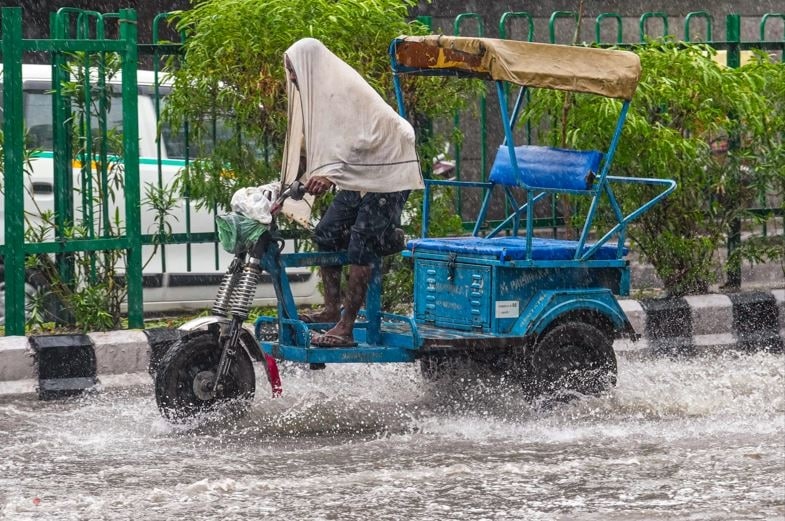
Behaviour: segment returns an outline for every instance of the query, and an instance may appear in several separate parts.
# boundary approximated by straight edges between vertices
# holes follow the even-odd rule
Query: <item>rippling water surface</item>
[[[451,388],[423,383],[415,365],[329,367],[315,373],[293,366],[284,368],[284,397],[273,400],[260,380],[250,416],[232,424],[210,421],[175,428],[159,416],[150,385],[108,389],[99,394],[70,401],[40,402],[33,397],[0,397],[0,520],[49,520],[336,519],[345,520],[449,519],[594,520],[768,520],[785,519],[785,359],[782,355],[760,354],[683,360],[619,360],[619,385],[611,394],[550,408],[527,403],[515,387],[468,382]]]

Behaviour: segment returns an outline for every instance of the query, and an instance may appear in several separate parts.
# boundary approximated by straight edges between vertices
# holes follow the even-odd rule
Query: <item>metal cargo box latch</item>
[[[447,265],[447,269],[448,273],[447,280],[451,282],[455,279],[456,262],[457,254],[455,253],[450,253],[448,259]]]

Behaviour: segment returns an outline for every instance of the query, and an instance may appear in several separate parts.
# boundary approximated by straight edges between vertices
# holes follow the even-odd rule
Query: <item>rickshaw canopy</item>
[[[634,53],[626,51],[475,37],[431,35],[427,36],[402,36],[392,41],[396,72],[430,74],[450,74],[479,77],[485,79],[508,81],[522,86],[588,93],[614,98],[630,100],[635,92],[640,76],[641,69],[639,57]]]

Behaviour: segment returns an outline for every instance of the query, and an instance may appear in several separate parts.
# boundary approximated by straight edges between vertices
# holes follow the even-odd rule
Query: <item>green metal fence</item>
[[[6,114],[22,114],[22,64],[25,53],[35,51],[48,53],[52,67],[54,189],[56,222],[54,240],[25,243],[24,200],[24,172],[25,130],[22,117],[4,118],[4,159],[5,245],[0,246],[0,254],[4,259],[6,294],[6,334],[23,334],[25,323],[24,309],[25,257],[36,254],[48,254],[56,257],[61,276],[68,279],[72,253],[124,250],[127,254],[126,267],[128,318],[130,327],[143,327],[142,272],[142,246],[156,244],[162,249],[160,272],[167,272],[166,245],[187,245],[188,271],[191,267],[191,244],[214,243],[216,269],[219,265],[215,231],[194,233],[191,225],[192,203],[185,193],[185,233],[167,233],[161,228],[155,233],[143,233],[141,227],[137,103],[138,84],[137,75],[140,59],[151,62],[155,77],[153,97],[157,119],[161,114],[163,97],[159,76],[162,59],[180,53],[181,43],[164,41],[160,37],[160,28],[170,15],[164,13],[153,19],[152,42],[148,44],[137,42],[136,11],[129,9],[104,14],[78,9],[62,9],[51,17],[51,39],[29,40],[22,37],[23,20],[21,8],[2,8],[3,107]],[[67,121],[72,115],[73,98],[62,92],[63,65],[76,52],[83,53],[85,104],[92,104],[89,67],[98,63],[97,82],[103,81],[103,61],[110,52],[120,56],[122,75],[122,127],[125,176],[123,233],[109,236],[91,228],[86,239],[67,240],[64,230],[74,222],[75,213],[81,211],[88,224],[96,220],[90,194],[96,190],[106,192],[106,166],[111,162],[110,153],[104,146],[97,151],[85,150],[76,158],[83,172],[81,176],[84,201],[81,209],[73,207],[72,138]],[[741,20],[738,15],[729,15],[725,21],[727,37],[724,41],[713,41],[714,19],[706,11],[697,11],[684,16],[684,34],[686,40],[699,38],[718,49],[727,51],[727,65],[739,67],[741,51],[751,49],[779,50],[785,60],[785,36],[775,41],[771,37],[773,23],[785,22],[785,14],[768,13],[759,20],[759,41],[741,41]],[[625,39],[623,18],[618,13],[600,13],[594,20],[594,43],[602,46],[635,44],[670,33],[670,16],[660,12],[645,12],[638,18],[638,34]],[[486,100],[483,96],[476,100],[479,114],[478,143],[478,172],[466,172],[464,162],[467,151],[462,143],[454,143],[456,178],[476,175],[482,180],[487,172],[487,141]],[[534,16],[522,10],[502,13],[497,25],[499,37],[537,41]],[[453,20],[453,32],[457,35],[486,36],[486,20],[478,13],[462,13]],[[555,11],[548,20],[547,42],[558,43],[558,35],[566,29],[574,29],[580,20],[577,11]],[[550,217],[538,219],[537,225],[555,228],[563,223],[552,200]],[[106,108],[98,99],[99,124],[96,131],[102,138],[107,135]],[[157,140],[158,187],[164,185],[161,141]],[[184,130],[184,167],[193,159],[187,126]],[[105,222],[109,220],[108,207],[105,203],[96,214]],[[457,213],[462,214],[465,201],[459,190],[456,201]],[[85,139],[91,141],[92,125],[86,122],[84,127]],[[97,187],[91,185],[93,177],[90,172],[93,167],[99,170]],[[457,113],[453,122],[458,128],[467,126]],[[760,208],[762,214],[781,213],[781,209]],[[739,236],[732,236],[729,246],[734,247]],[[117,35],[113,38],[108,37],[110,26]],[[531,139],[531,128],[527,128],[526,139]]]
[[[161,65],[170,56],[179,54],[183,44],[161,39],[161,27],[170,14],[161,13],[152,21],[152,43],[139,43],[127,27],[135,13],[132,9],[113,14],[64,7],[51,15],[51,40],[26,40],[21,37],[21,14],[10,8],[2,10],[4,77],[2,98],[6,107],[5,114],[23,114],[21,97],[29,95],[18,72],[29,51],[47,52],[53,74],[38,96],[51,99],[50,147],[33,153],[30,165],[40,165],[41,160],[49,159],[53,166],[54,224],[52,240],[25,243],[26,215],[34,214],[39,208],[25,208],[25,155],[30,129],[25,128],[22,118],[4,118],[6,244],[0,245],[5,290],[5,334],[20,334],[24,331],[26,270],[24,260],[36,255],[52,255],[58,265],[58,277],[67,283],[73,280],[75,252],[93,256],[108,251],[125,251],[125,274],[119,278],[127,282],[128,323],[130,327],[143,327],[142,265],[152,259],[140,253],[142,246],[155,246],[159,252],[161,273],[167,273],[167,245],[180,245],[185,249],[186,271],[192,272],[192,245],[209,242],[212,248],[212,269],[219,269],[219,248],[214,221],[209,231],[193,231],[192,220],[194,205],[186,191],[182,198],[181,233],[169,233],[161,222],[159,229],[141,228],[140,209],[146,205],[139,167],[157,169],[157,189],[165,187],[164,170],[187,168],[192,161],[188,127],[173,130],[184,142],[183,154],[175,159],[164,159],[160,135],[155,137],[156,157],[140,157],[137,100],[145,89],[138,81],[137,71],[142,62],[154,72],[150,95],[154,105],[155,125],[160,133],[162,105],[165,95]],[[123,83],[120,92],[112,95],[115,103],[122,103],[122,128],[118,129],[124,138],[121,155],[107,149],[109,102],[101,96],[110,73],[105,64],[112,54],[121,58]],[[122,167],[123,201],[110,201],[107,171],[113,163]],[[125,207],[121,233],[108,227],[112,208]],[[81,76],[81,91],[77,93],[63,91],[76,70]],[[66,233],[77,224],[86,228],[85,240],[75,240]],[[99,107],[95,114],[75,113],[74,105]],[[82,143],[100,143],[96,146],[73,150],[74,141]],[[78,136],[74,136],[72,118],[78,118]]]
[[[51,17],[51,39],[24,39],[22,9],[14,7],[2,9],[3,108],[8,117],[4,117],[4,183],[5,243],[2,250],[4,261],[6,300],[6,335],[22,335],[25,329],[25,260],[28,255],[43,254],[56,256],[61,276],[68,278],[70,257],[75,252],[125,251],[129,327],[142,327],[143,323],[138,134],[137,80],[138,52],[136,12],[130,8],[108,15],[87,11],[64,9]],[[99,65],[107,53],[115,53],[120,58],[122,77],[121,98],[123,118],[122,130],[124,161],[124,231],[109,237],[96,235],[90,222],[93,203],[82,209],[89,228],[87,238],[79,239],[68,238],[64,230],[74,222],[71,136],[69,131],[72,99],[61,91],[65,75],[64,63],[72,53],[83,53],[86,60],[95,55]],[[49,53],[52,66],[52,112],[54,173],[53,188],[56,225],[53,239],[28,244],[25,239],[24,192],[25,128],[23,118],[23,59],[26,52]],[[86,147],[81,159],[82,169],[91,170],[94,162],[101,170],[100,179],[106,180],[107,150],[102,150],[94,157],[91,147]],[[93,175],[82,175],[82,195],[89,199],[96,187],[91,186]],[[117,21],[118,37],[113,39],[105,37],[106,20]],[[92,107],[91,90],[88,85],[83,91],[85,106]],[[91,143],[91,123],[89,118],[85,124],[86,143]],[[90,84],[90,71],[88,66],[85,81]],[[98,131],[107,133],[103,124]]]

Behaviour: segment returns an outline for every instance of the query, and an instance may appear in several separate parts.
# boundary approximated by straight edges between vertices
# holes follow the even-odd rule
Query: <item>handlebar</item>
[[[306,193],[305,185],[299,181],[295,180],[286,188],[282,191],[272,205],[271,212],[274,215],[279,213],[286,199],[290,198],[297,201],[302,199]]]

